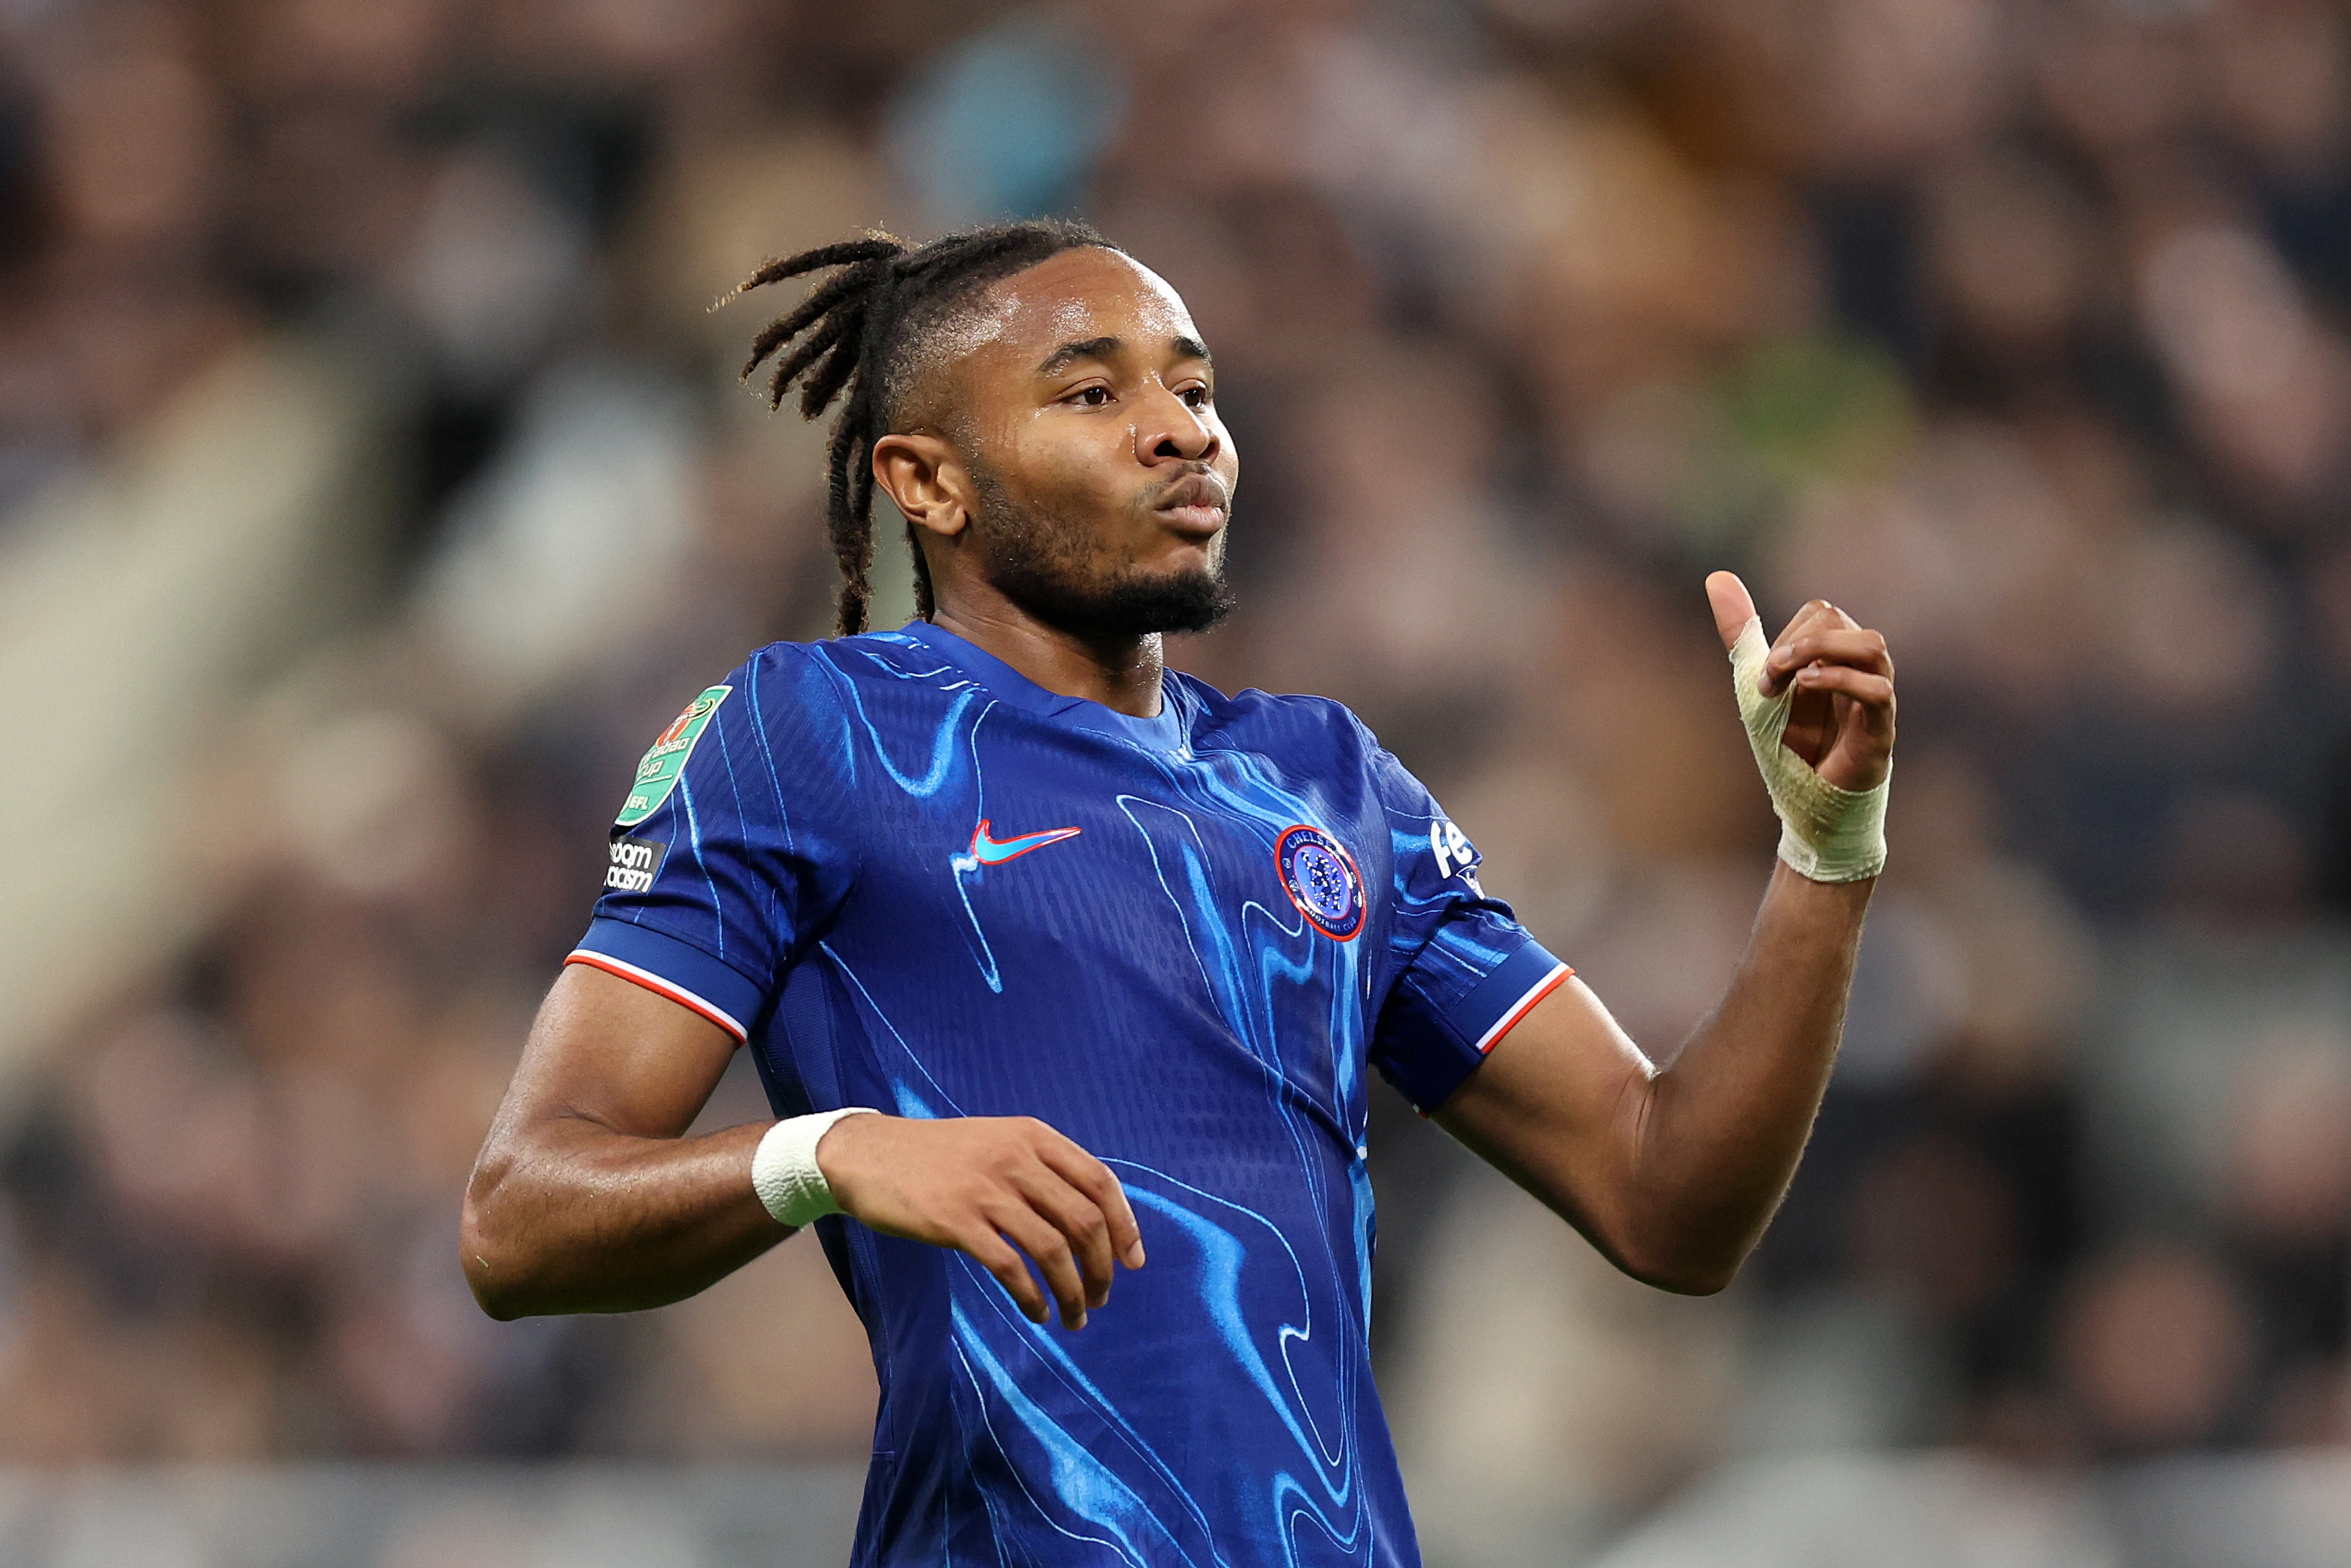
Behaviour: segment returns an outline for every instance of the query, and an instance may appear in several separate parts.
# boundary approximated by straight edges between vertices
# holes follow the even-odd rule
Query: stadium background
[[[1498,888],[1647,1041],[1670,1043],[1717,994],[1762,883],[1771,835],[1698,587],[1706,568],[1740,568],[1774,619],[1824,593],[1891,637],[1905,691],[1899,793],[1845,1051],[1797,1190],[1747,1277],[1715,1301],[1646,1293],[1385,1095],[1373,1142],[1383,1210],[1381,1369],[1432,1563],[2344,1563],[2351,1532],[2351,26],[2322,0],[1179,0],[1143,5],[716,0],[10,0],[0,7],[0,1558],[24,1563],[661,1564],[838,1561],[872,1397],[862,1342],[813,1247],[792,1245],[691,1303],[639,1318],[489,1323],[454,1266],[455,1198],[537,996],[586,916],[611,807],[645,738],[748,645],[827,628],[818,437],[732,380],[768,302],[705,308],[761,257],[882,221],[915,235],[998,213],[1082,213],[1183,288],[1212,343],[1246,474],[1232,551],[1245,609],[1177,660],[1218,682],[1330,692],[1355,706],[1480,841]],[[883,530],[884,609],[909,612],[903,547]],[[729,1080],[713,1116],[758,1115],[752,1085]]]

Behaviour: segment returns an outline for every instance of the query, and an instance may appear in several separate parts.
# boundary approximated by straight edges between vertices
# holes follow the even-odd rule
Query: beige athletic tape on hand
[[[781,1120],[765,1134],[756,1150],[752,1170],[753,1187],[772,1217],[781,1225],[801,1228],[818,1218],[840,1212],[827,1180],[816,1159],[817,1145],[835,1123],[852,1114],[879,1113],[866,1107],[851,1107]]]
[[[1771,646],[1759,616],[1749,621],[1729,653],[1740,710],[1775,811],[1782,823],[1778,856],[1802,875],[1824,883],[1860,881],[1878,874],[1886,861],[1885,816],[1890,777],[1867,791],[1853,792],[1829,783],[1782,743],[1795,692],[1792,680],[1774,697],[1758,690]]]

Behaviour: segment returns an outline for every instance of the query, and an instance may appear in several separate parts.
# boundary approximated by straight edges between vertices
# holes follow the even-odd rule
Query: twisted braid
[[[813,421],[841,399],[828,442],[828,532],[841,576],[836,619],[838,635],[864,632],[872,599],[872,444],[896,427],[921,369],[923,343],[991,284],[1069,248],[1109,244],[1083,225],[1034,220],[968,229],[915,246],[883,232],[771,260],[718,302],[723,305],[749,290],[828,268],[838,268],[792,310],[772,321],[756,336],[740,376],[747,382],[771,358],[775,361],[765,390],[771,408],[779,408],[796,384],[801,416]],[[909,523],[918,615],[928,620],[936,609],[926,562]]]

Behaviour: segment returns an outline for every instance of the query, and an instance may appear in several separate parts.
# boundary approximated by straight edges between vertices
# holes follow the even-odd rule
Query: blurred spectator
[[[2073,1285],[2056,1342],[2063,1377],[2095,1442],[2106,1451],[2129,1457],[2200,1445],[2238,1434],[2252,1348],[2246,1309],[2231,1281],[2202,1252],[2178,1243],[2137,1244],[2095,1261]]]
[[[2285,1030],[2274,1035],[2244,1064],[2234,1098],[2220,1180],[2231,1252],[2248,1288],[2265,1395],[2261,1437],[2301,1443],[2351,1440],[2351,1042],[2336,1030]]]

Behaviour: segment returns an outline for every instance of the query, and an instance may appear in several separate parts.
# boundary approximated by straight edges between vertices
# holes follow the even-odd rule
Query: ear
[[[968,521],[970,491],[968,476],[951,444],[940,436],[925,434],[889,434],[873,442],[870,459],[876,485],[888,495],[909,522],[946,539],[960,534]]]

